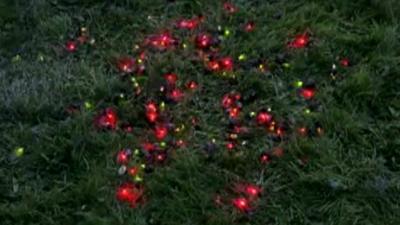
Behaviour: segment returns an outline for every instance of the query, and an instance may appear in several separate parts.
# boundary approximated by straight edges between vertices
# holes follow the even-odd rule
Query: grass
[[[0,7],[0,224],[152,224],[156,225],[199,224],[331,224],[394,225],[400,223],[400,143],[399,56],[400,40],[398,9],[400,4],[394,0],[377,1],[371,0],[345,1],[235,0],[240,11],[231,17],[223,14],[220,1],[206,0],[144,1],[121,0],[117,1],[39,0],[16,1],[2,0]],[[201,86],[199,91],[179,105],[166,105],[176,124],[185,123],[188,127],[183,136],[188,142],[188,146],[175,152],[167,166],[157,168],[144,178],[147,202],[134,210],[115,200],[115,189],[123,179],[117,175],[116,152],[123,147],[137,147],[148,135],[149,126],[143,119],[143,104],[147,98],[154,97],[160,83],[159,75],[174,70],[182,81],[195,78]],[[120,77],[112,63],[115,57],[133,53],[133,45],[141,42],[146,36],[171,26],[171,21],[199,14],[207,15],[201,30],[215,31],[218,25],[229,28],[232,34],[221,45],[221,54],[236,57],[244,52],[250,59],[265,58],[272,66],[271,73],[260,73],[254,70],[239,69],[235,80],[205,73],[201,63],[188,60],[194,57],[188,34],[176,32],[190,45],[188,49],[151,54],[143,80],[144,94],[136,98],[128,82]],[[286,121],[291,128],[301,124],[309,126],[320,123],[324,130],[324,136],[302,138],[291,133],[285,142],[268,138],[263,130],[257,128],[245,139],[250,144],[238,147],[232,155],[224,148],[224,137],[228,122],[220,107],[220,97],[232,90],[240,91],[245,98],[244,107],[245,113],[269,106],[280,121]],[[260,184],[265,189],[259,205],[252,215],[245,215],[229,206],[219,208],[212,199],[235,182],[250,182]],[[97,132],[92,125],[93,117],[106,106],[116,106],[120,117],[133,123],[133,135],[120,132]],[[308,104],[300,99],[290,84],[300,79],[317,81],[316,105],[309,116],[303,113]],[[75,36],[81,26],[85,26],[96,40],[94,46],[84,45],[76,53],[68,54],[63,49],[64,42]],[[285,43],[293,36],[307,30],[312,34],[312,45],[304,50],[288,50]],[[286,154],[263,169],[256,162],[261,151],[282,146]],[[339,69],[344,79],[332,81],[329,75],[333,63],[337,63],[339,57],[349,57],[353,66]],[[93,103],[93,109],[82,108],[78,114],[70,115],[64,111],[71,104],[81,104],[86,101]],[[203,147],[214,137],[217,141],[216,154],[210,158],[205,157]],[[257,28],[250,34],[240,32],[240,23],[254,19]],[[287,70],[274,61],[282,53],[289,53],[285,60],[291,67]],[[191,128],[188,121],[191,116],[199,117],[199,129]],[[20,145],[26,153],[17,159],[13,152]],[[127,96],[122,100],[117,97],[121,92]],[[298,161],[305,158],[309,161],[304,165]]]

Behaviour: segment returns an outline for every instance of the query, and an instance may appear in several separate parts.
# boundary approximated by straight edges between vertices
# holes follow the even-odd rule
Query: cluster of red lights
[[[196,29],[198,26],[203,20],[204,19],[203,16],[199,16],[191,19],[182,19],[177,21],[176,23],[176,27],[180,29],[184,29],[191,30]]]
[[[116,112],[113,108],[109,107],[104,110],[100,114],[95,117],[94,122],[95,126],[100,129],[109,129],[113,130],[116,129],[118,121],[118,117]]]
[[[167,143],[172,143],[176,147],[184,146],[185,142],[181,139],[170,141],[175,138],[173,133],[174,127],[169,122],[168,116],[164,109],[154,101],[148,101],[145,105],[145,117],[150,126],[149,133],[151,138],[142,143],[140,152],[145,156],[147,166],[151,163],[158,164],[166,162],[170,148]],[[221,40],[206,32],[201,32],[194,35],[194,45],[199,53],[205,55],[202,60],[209,71],[216,72],[232,72],[235,68],[235,63],[232,57],[218,55],[218,49],[216,48]],[[222,97],[221,105],[233,126],[230,130],[225,146],[229,150],[233,150],[238,142],[238,136],[248,128],[239,124],[242,108],[242,98],[240,93],[230,92]],[[197,90],[199,84],[193,80],[181,83],[176,73],[167,73],[163,75],[164,82],[160,89],[167,102],[177,103],[183,100],[187,91]],[[235,196],[227,201],[231,207],[233,206],[241,212],[249,213],[257,204],[262,192],[262,187],[251,184],[241,184],[234,187]],[[284,125],[278,125],[270,111],[262,109],[251,115],[252,124],[266,129],[274,135],[282,138],[286,130]],[[124,56],[117,59],[116,66],[119,72],[123,74],[142,74],[145,69],[144,62],[147,56],[143,50],[138,57]],[[117,188],[116,196],[119,201],[128,203],[131,207],[135,207],[143,198],[143,187],[128,181]],[[158,50],[165,50],[173,48],[178,45],[179,41],[169,31],[154,35],[151,35],[145,39],[143,47],[148,47]],[[100,129],[117,129],[119,121],[116,110],[112,108],[106,108],[95,117],[94,122],[95,126]],[[141,173],[142,167],[136,165],[132,166],[133,154],[130,149],[122,149],[117,153],[116,162],[125,169],[124,173],[134,177]],[[191,19],[182,19],[175,22],[175,28],[186,30],[194,30],[199,27],[204,17],[195,17]],[[295,36],[287,45],[291,48],[297,49],[306,48],[310,43],[310,36],[306,33]],[[259,162],[264,165],[270,163],[273,157],[279,157],[283,155],[283,148],[276,148],[272,151],[260,153]],[[314,99],[316,92],[316,86],[298,86],[298,94],[306,100]],[[64,48],[69,52],[75,52],[79,45],[86,42],[87,36],[82,36],[77,39],[67,41]],[[229,2],[223,2],[223,9],[229,14],[237,13],[238,8]],[[252,20],[241,25],[241,29],[247,32],[254,32],[255,24]],[[304,127],[300,127],[296,130],[299,136],[306,136],[314,130]],[[349,58],[342,58],[339,62],[342,67],[350,66]],[[133,128],[129,123],[120,126],[125,132],[132,132]],[[316,133],[321,134],[323,129],[317,126]],[[221,198],[217,202],[222,203]]]
[[[233,59],[230,57],[222,57],[218,59],[212,59],[207,62],[207,66],[208,70],[215,72],[224,71],[226,72],[233,71],[234,65]]]
[[[178,39],[177,39],[170,34],[170,32],[165,32],[161,34],[151,35],[145,40],[145,45],[149,46],[155,49],[161,50],[165,50],[175,46],[179,43]]]
[[[222,206],[225,204],[229,204],[239,211],[243,213],[250,213],[255,207],[259,202],[262,195],[262,189],[260,186],[252,184],[247,184],[239,183],[241,184],[236,184],[231,187],[228,195],[223,197],[220,195],[216,196],[215,201],[216,205]]]

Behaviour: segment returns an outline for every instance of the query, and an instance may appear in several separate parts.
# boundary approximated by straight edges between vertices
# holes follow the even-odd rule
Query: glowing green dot
[[[164,111],[166,106],[165,102],[161,102],[159,108],[160,106],[160,110],[163,111]]]
[[[135,77],[131,77],[131,81],[134,82],[136,82],[136,78]]]
[[[303,86],[303,82],[301,81],[297,81],[295,84],[296,87],[302,87]]]
[[[137,59],[137,63],[140,64],[144,63],[143,62],[143,60],[141,59]]]
[[[305,109],[304,113],[306,114],[310,114],[311,112],[311,110],[307,108],[308,109]]]
[[[160,142],[160,147],[165,148],[166,146],[166,142]]]
[[[91,103],[87,101],[84,102],[84,107],[87,109],[91,109],[93,107]]]
[[[134,177],[134,180],[137,182],[142,182],[143,180],[143,178],[137,175],[137,176]]]
[[[290,68],[292,66],[288,63],[284,63],[282,64],[284,68]]]
[[[135,155],[139,155],[140,154],[140,150],[138,149],[134,149],[134,153]]]
[[[146,164],[141,164],[141,166],[140,164],[141,168],[144,168],[142,169],[146,168]]]
[[[23,156],[24,152],[24,148],[23,147],[19,147],[15,149],[14,152],[14,153],[16,157],[20,157]]]
[[[225,29],[224,32],[224,36],[226,36],[226,37],[230,35],[231,33],[229,29]]]
[[[139,87],[139,83],[138,82],[134,82],[133,85],[135,88]]]
[[[247,58],[245,54],[240,54],[238,58],[240,60],[238,61],[243,61],[247,59]]]
[[[185,50],[188,46],[186,43],[183,43],[182,46]]]
[[[255,112],[250,112],[250,117],[253,117],[257,114]]]
[[[119,96],[121,98],[125,98],[125,95],[122,93],[120,93]]]

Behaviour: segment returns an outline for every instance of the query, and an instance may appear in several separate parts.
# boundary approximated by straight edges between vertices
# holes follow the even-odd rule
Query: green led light
[[[243,61],[247,59],[246,55],[244,54],[240,54],[238,58],[239,61]]]
[[[23,156],[24,152],[24,148],[23,147],[19,147],[15,149],[14,152],[14,153],[16,157],[20,157]]]
[[[301,81],[297,81],[295,84],[296,87],[302,87],[303,86],[303,82]]]
[[[288,63],[283,63],[282,66],[287,69],[291,67],[292,66]]]
[[[91,103],[87,101],[84,102],[84,107],[87,109],[91,109],[93,107]]]

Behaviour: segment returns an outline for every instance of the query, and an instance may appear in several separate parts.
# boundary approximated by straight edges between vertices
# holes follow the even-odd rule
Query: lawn
[[[63,224],[200,225],[248,224],[255,225],[277,224],[354,225],[400,225],[400,69],[400,2],[396,0],[233,0],[229,2],[211,0],[0,0],[0,225]]]

